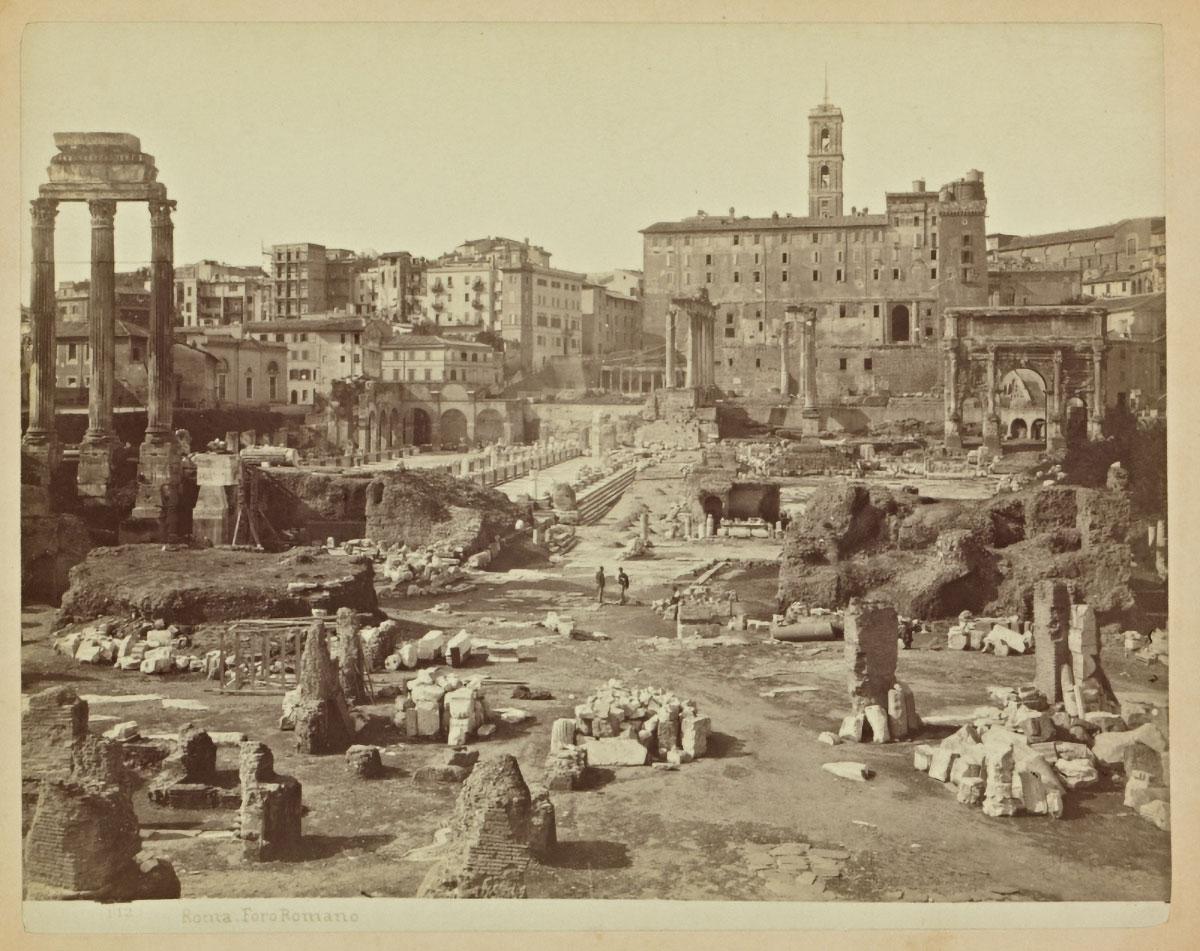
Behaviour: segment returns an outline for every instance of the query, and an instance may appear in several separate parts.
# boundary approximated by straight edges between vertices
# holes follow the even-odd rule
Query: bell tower
[[[809,171],[809,217],[840,217],[843,213],[843,166],[842,137],[843,117],[841,109],[829,103],[827,77],[823,103],[809,111],[810,144],[808,157]]]

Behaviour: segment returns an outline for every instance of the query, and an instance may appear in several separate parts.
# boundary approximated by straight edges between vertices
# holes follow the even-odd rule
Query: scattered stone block
[[[826,731],[820,733],[817,738],[817,741],[831,746],[840,745],[842,741],[838,735],[831,732]]]
[[[1170,832],[1170,803],[1163,800],[1153,800],[1140,805],[1137,811],[1140,816],[1153,824],[1159,829],[1165,832]]]
[[[380,776],[384,772],[379,747],[364,745],[352,745],[347,750],[345,756],[348,769],[359,778],[368,779]]]
[[[863,711],[867,724],[871,731],[872,743],[881,744],[889,742],[891,738],[889,731],[888,715],[884,707],[872,704],[865,707]]]
[[[140,735],[136,721],[123,721],[104,731],[103,737],[120,742],[138,739]]]
[[[585,738],[583,743],[588,765],[596,767],[617,766],[644,766],[649,760],[649,752],[645,746],[635,739],[613,738]]]
[[[865,764],[856,762],[842,761],[822,764],[822,769],[840,778],[858,781],[866,781],[873,777],[875,773]]]

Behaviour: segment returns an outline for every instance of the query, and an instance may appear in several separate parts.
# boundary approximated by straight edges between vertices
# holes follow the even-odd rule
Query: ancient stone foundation
[[[451,824],[451,840],[444,855],[428,872],[416,897],[489,898],[526,898],[525,874],[532,858],[544,858],[555,845],[554,809],[546,793],[531,796],[514,756],[506,754],[477,765],[460,792]]]
[[[277,858],[298,846],[301,840],[302,802],[302,785],[293,778],[276,774],[271,749],[263,743],[245,742],[240,747],[239,776],[242,794],[238,836],[243,842],[243,855],[251,861],[265,861]]]
[[[161,771],[152,784],[148,792],[150,800],[161,805],[183,808],[210,808],[220,805],[221,791],[217,788],[216,757],[216,746],[208,733],[192,724],[187,724],[181,730],[174,750],[163,762]]]

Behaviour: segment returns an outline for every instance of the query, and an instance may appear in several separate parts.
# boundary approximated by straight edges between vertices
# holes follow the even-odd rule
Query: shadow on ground
[[[627,868],[631,864],[627,847],[623,843],[601,840],[577,840],[575,841],[560,841],[544,864],[556,868],[579,869],[608,869]]]

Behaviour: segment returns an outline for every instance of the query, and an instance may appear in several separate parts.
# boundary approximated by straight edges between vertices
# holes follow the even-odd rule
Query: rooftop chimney
[[[731,218],[735,217],[735,210],[734,206],[730,206],[729,211],[729,217]]]
[[[924,179],[918,179],[913,181],[912,191],[917,192],[924,192],[926,187],[926,183]]]

